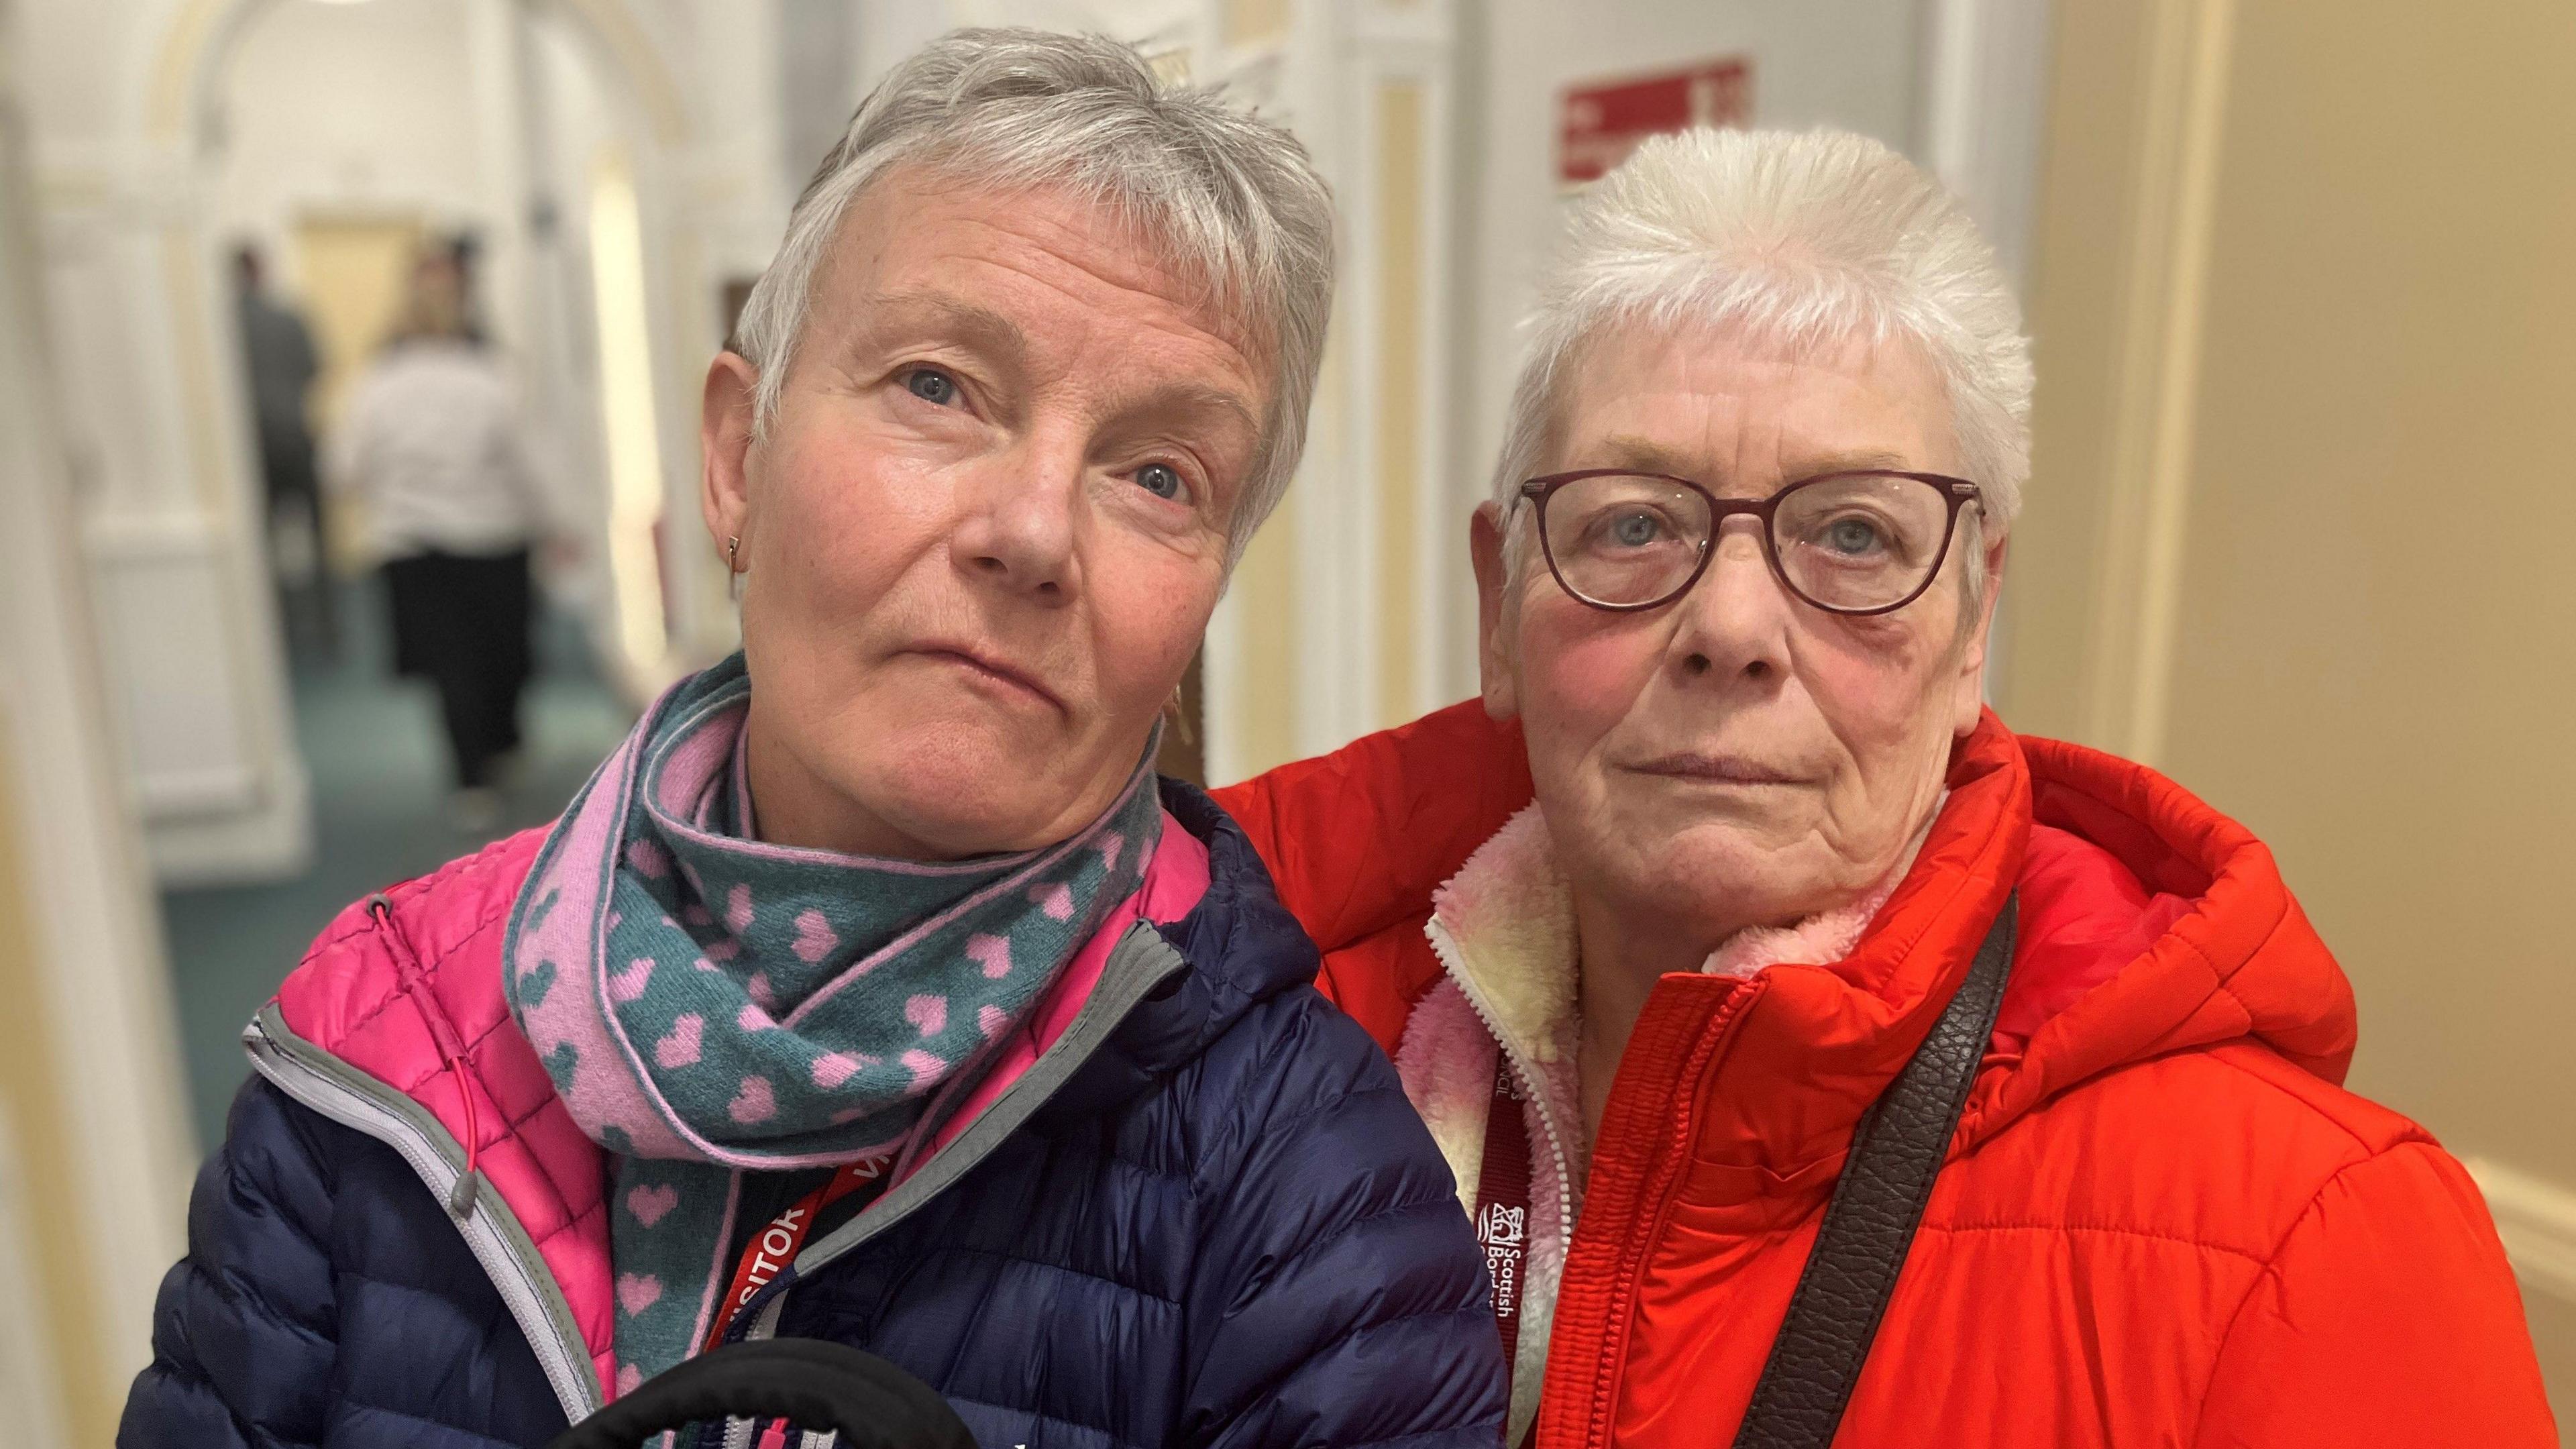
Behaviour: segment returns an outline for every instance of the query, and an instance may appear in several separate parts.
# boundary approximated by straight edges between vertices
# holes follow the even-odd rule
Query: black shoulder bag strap
[[[1852,1148],[1826,1209],[1821,1227],[1734,1443],[1736,1449],[1826,1449],[1831,1444],[1905,1260],[1994,1026],[2013,955],[2018,895],[2006,898],[1966,977],[1913,1057],[1855,1128]]]

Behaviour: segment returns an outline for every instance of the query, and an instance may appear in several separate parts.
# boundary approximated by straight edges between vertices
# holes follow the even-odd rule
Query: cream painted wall
[[[0,1381],[31,1372],[41,1381],[0,1396],[9,1441],[41,1449],[109,1443],[125,1383],[148,1359],[148,1313],[162,1266],[180,1252],[189,1159],[159,933],[135,824],[126,812],[72,497],[74,474],[63,443],[57,375],[41,309],[37,220],[21,82],[33,67],[10,0],[0,0],[0,555],[13,561],[0,575],[0,1001],[0,1155],[0,1231],[17,1240],[0,1245],[0,1288],[19,1323],[0,1333]]]
[[[2576,993],[2559,906],[2576,862],[2576,756],[2565,744],[2576,699],[2576,573],[2556,547],[2575,534],[2576,265],[2576,10],[2557,0],[2427,8],[2397,0],[2119,0],[2066,14],[2038,267],[2039,473],[2014,558],[2017,673],[2004,707],[2020,726],[2138,751],[2262,835],[2354,982],[2363,1028],[2351,1086],[2423,1121],[2461,1156],[2502,1166],[2487,1177],[2566,1416],[2576,1398]]]
[[[213,189],[213,224],[222,238],[259,237],[280,273],[292,272],[290,229],[297,215],[314,210],[418,214],[434,228],[491,230],[502,191],[483,170],[475,131],[465,6],[458,0],[374,0],[364,5],[285,4],[266,12],[252,25],[224,72],[216,105],[219,159]]]
[[[2169,766],[2264,831],[2353,972],[2369,1026],[2354,1082],[2421,1117],[2465,1153],[2492,1154],[2576,1186],[2576,975],[2568,972],[2560,891],[2575,873],[2576,556],[2576,466],[2567,424],[2576,414],[2576,93],[2560,82],[2576,64],[2576,10],[2559,0],[2497,0],[2468,8],[2350,0],[2332,25],[2295,0],[2249,0],[2240,9],[2211,244],[2203,370],[2167,742]]]
[[[105,1245],[95,1242],[69,1193],[34,1190],[39,1183],[61,1180],[77,1149],[67,1129],[62,1076],[54,1043],[35,1015],[11,1012],[0,1026],[0,1150],[11,1154],[0,1166],[0,1183],[14,1198],[0,1226],[21,1240],[0,1245],[0,1255],[23,1259],[10,1265],[34,1311],[13,1315],[21,1321],[0,1333],[23,1334],[39,1322],[53,1329],[10,1357],[31,1351],[42,1358],[47,1381],[30,1386],[38,1413],[59,1428],[66,1419],[79,1427],[82,1442],[105,1443],[121,1400],[118,1370],[136,1368],[129,1355],[107,1356],[82,1266]],[[43,990],[38,923],[19,881],[22,817],[14,799],[0,798],[0,990],[13,1000],[27,1000]],[[5,778],[13,759],[0,759],[0,793],[7,793]],[[0,738],[0,751],[16,754],[9,741]]]

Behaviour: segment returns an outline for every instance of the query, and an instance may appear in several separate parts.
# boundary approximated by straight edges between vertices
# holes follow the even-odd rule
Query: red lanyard
[[[1485,1255],[1493,1285],[1492,1308],[1503,1351],[1505,1396],[1509,1403],[1518,1345],[1532,1180],[1531,1147],[1523,1112],[1523,1099],[1507,1058],[1500,1049],[1487,1122],[1477,1201],[1475,1232]]]
[[[797,1257],[817,1215],[826,1207],[877,1182],[892,1165],[894,1154],[890,1152],[840,1166],[831,1179],[779,1214],[748,1245],[729,1288],[719,1304],[701,1353],[722,1344],[735,1314]]]

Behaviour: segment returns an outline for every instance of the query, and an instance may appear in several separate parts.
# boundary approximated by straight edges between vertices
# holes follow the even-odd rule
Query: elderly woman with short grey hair
[[[1901,156],[1850,134],[1701,133],[1650,142],[1574,207],[1566,250],[1545,278],[1495,490],[1470,529],[1482,605],[1483,699],[1222,794],[1273,863],[1282,894],[1326,951],[1326,988],[1382,1040],[1452,1166],[1496,1274],[1497,1339],[1513,1354],[1508,1443],[1567,1449],[1745,1446],[2554,1445],[2512,1278],[2471,1180],[2419,1127],[2340,1088],[2355,1040],[2352,993],[2256,838],[2167,779],[2092,750],[2016,735],[1982,705],[1987,638],[2028,471],[2031,368],[2010,285],[1960,208]]]
[[[1203,794],[1153,775],[1157,730],[1236,557],[1294,472],[1332,295],[1330,198],[1292,138],[1202,92],[1166,86],[1124,46],[1027,32],[959,32],[895,68],[797,204],[784,246],[704,387],[702,505],[710,539],[739,584],[744,650],[665,694],[557,822],[355,905],[333,924],[245,1035],[256,1071],[197,1190],[189,1256],[170,1274],[124,1445],[539,1445],[609,1400],[723,1345],[778,1336],[869,1350],[932,1386],[985,1446],[1490,1445],[1504,1408],[1483,1266],[1441,1158],[1380,1051],[1310,987],[1317,962],[1240,831]]]

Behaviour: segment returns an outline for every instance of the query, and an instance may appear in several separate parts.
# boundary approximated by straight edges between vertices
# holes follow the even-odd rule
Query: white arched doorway
[[[306,847],[306,804],[267,581],[250,441],[221,263],[228,237],[216,212],[209,105],[244,41],[289,0],[0,0],[0,405],[0,527],[20,561],[0,593],[0,831],[22,867],[0,911],[0,977],[25,967],[17,1077],[37,1082],[39,1133],[21,1134],[20,1153],[42,1195],[29,1231],[45,1345],[72,1442],[106,1442],[126,1383],[149,1355],[148,1314],[159,1279],[183,1249],[182,1209],[197,1157],[178,1082],[155,879],[253,878],[294,869]],[[653,0],[444,0],[500,55],[524,32],[595,84],[602,121],[575,167],[581,206],[559,208],[562,277],[539,278],[546,256],[526,244],[491,280],[494,307],[520,311],[530,290],[552,296],[561,314],[555,341],[596,378],[601,316],[590,207],[601,186],[626,198],[621,232],[631,303],[620,336],[647,434],[644,506],[625,515],[641,531],[661,655],[628,661],[641,686],[722,636],[722,579],[650,532],[660,498],[689,498],[697,373],[721,326],[709,268],[740,265],[770,195],[733,207],[705,201],[702,128],[673,56],[695,60]],[[517,176],[501,218],[527,226],[527,177]],[[607,412],[596,388],[564,404]]]
[[[111,694],[120,709],[126,766],[156,872],[164,882],[238,881],[293,874],[308,850],[306,785],[291,722],[222,262],[244,219],[227,190],[227,79],[265,29],[316,6],[313,0],[178,0],[126,38],[150,58],[133,72],[135,101],[99,207],[51,207],[48,273],[71,377],[68,423],[77,466],[88,475],[86,533]],[[572,587],[610,672],[633,694],[648,691],[725,638],[720,589],[662,521],[689,500],[696,371],[718,328],[697,245],[669,196],[696,140],[692,117],[657,37],[622,0],[379,0],[452,12],[473,77],[458,118],[471,123],[472,196],[436,199],[355,182],[346,200],[470,229],[485,243],[487,301],[573,515],[591,525]]]

